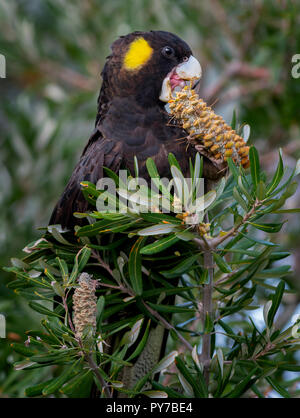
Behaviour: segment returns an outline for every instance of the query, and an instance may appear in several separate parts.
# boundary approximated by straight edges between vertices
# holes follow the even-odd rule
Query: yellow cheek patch
[[[129,49],[126,54],[124,58],[124,67],[128,70],[135,70],[139,68],[145,64],[150,58],[152,56],[153,50],[149,44],[144,38],[140,37],[135,40],[130,44]]]

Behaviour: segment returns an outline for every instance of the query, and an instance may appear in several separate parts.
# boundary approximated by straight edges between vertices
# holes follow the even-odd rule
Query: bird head
[[[135,32],[121,37],[112,44],[112,53],[108,58],[102,74],[107,93],[111,96],[118,96],[122,97],[133,96],[140,105],[145,106],[152,106],[156,104],[164,105],[172,96],[174,90],[182,89],[187,83],[195,84],[201,78],[201,68],[200,64],[192,54],[190,47],[181,39],[177,36],[168,32],[160,31],[151,31],[149,32]]]

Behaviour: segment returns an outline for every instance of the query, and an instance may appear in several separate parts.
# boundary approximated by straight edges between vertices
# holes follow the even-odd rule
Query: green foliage
[[[100,382],[106,382],[110,391],[121,391],[131,398],[141,393],[152,398],[159,395],[199,397],[241,397],[253,393],[262,397],[266,386],[270,385],[280,396],[289,397],[296,393],[282,381],[278,381],[277,371],[300,371],[300,366],[293,354],[298,347],[300,339],[294,336],[294,324],[287,329],[278,329],[275,318],[285,292],[291,292],[287,280],[291,266],[275,263],[288,255],[268,240],[281,229],[283,222],[276,220],[279,200],[282,204],[290,196],[286,192],[294,181],[295,170],[284,180],[284,170],[277,170],[269,188],[272,192],[261,197],[258,185],[261,178],[265,178],[259,163],[256,150],[252,147],[250,173],[229,163],[232,174],[204,196],[195,196],[195,179],[186,190],[189,198],[176,187],[179,178],[184,179],[172,155],[169,159],[173,176],[173,187],[161,189],[155,213],[145,213],[145,205],[151,208],[150,191],[144,188],[134,192],[127,192],[123,186],[118,188],[117,203],[124,205],[125,190],[127,198],[127,209],[121,213],[92,211],[79,216],[86,218],[88,224],[76,229],[77,241],[71,240],[67,232],[59,231],[59,227],[49,226],[43,238],[26,246],[27,256],[21,260],[14,259],[7,271],[16,275],[16,279],[10,282],[9,287],[28,300],[29,307],[42,315],[41,325],[45,331],[28,331],[29,338],[27,344],[13,344],[14,350],[26,358],[15,365],[16,369],[50,368],[57,364],[63,368],[59,376],[26,389],[26,396],[47,396],[51,394],[72,394],[72,389],[84,379],[91,379],[94,370],[89,361],[91,355],[101,378],[94,376],[103,396],[108,396]],[[75,334],[70,313],[72,292],[78,285],[76,280],[81,270],[90,273],[98,281],[97,328],[91,345],[85,346]],[[124,388],[118,377],[124,366],[131,366],[133,361],[143,350],[149,337],[149,327],[158,321],[172,329],[170,344],[176,349],[168,354],[131,389]],[[207,283],[207,272],[204,259],[208,251],[214,258],[213,309],[202,322],[200,301]],[[204,376],[202,359],[198,352],[205,334],[218,336],[213,344],[209,383]],[[267,292],[269,296],[264,309],[265,327],[258,327],[249,312],[258,309],[257,299],[260,292]],[[90,200],[97,206],[98,199],[110,199],[106,192],[97,189],[94,184],[82,182],[83,190],[88,190]],[[153,375],[164,369],[170,369],[171,377],[168,384],[153,382]],[[158,184],[158,174],[153,161],[148,160],[148,170]],[[104,347],[112,336],[116,338],[113,351],[108,354]],[[197,217],[186,208],[197,208],[202,201],[204,212]],[[182,342],[191,351],[179,356],[176,350]],[[208,216],[210,223],[203,234],[202,220]],[[154,386],[149,392],[142,389],[147,381]],[[169,214],[161,212],[167,203],[171,210]],[[192,168],[194,172],[200,160],[198,155]],[[180,202],[183,208],[182,214],[175,211]],[[170,304],[170,295],[176,296],[175,303]],[[275,287],[269,279],[280,280]],[[59,301],[53,306],[53,298]]]
[[[1,128],[0,177],[1,181],[0,216],[0,252],[1,266],[7,265],[11,257],[21,257],[21,250],[28,242],[37,240],[36,227],[46,225],[52,210],[69,177],[94,124],[97,94],[100,86],[100,71],[109,52],[109,45],[119,36],[135,30],[163,29],[176,33],[188,42],[203,68],[200,96],[210,103],[215,103],[218,112],[230,122],[234,107],[239,110],[232,118],[232,127],[243,131],[238,119],[247,121],[252,127],[251,139],[257,146],[262,166],[269,173],[275,170],[276,157],[273,149],[281,146],[285,169],[289,170],[300,155],[298,113],[300,105],[300,81],[291,77],[291,57],[300,51],[299,3],[295,2],[236,2],[232,1],[202,2],[167,0],[159,2],[129,0],[70,2],[62,4],[61,0],[37,0],[33,2],[11,0],[0,2],[0,53],[5,55],[7,63],[7,79],[0,79],[1,91],[0,117]],[[284,313],[299,304],[299,263],[293,262],[295,273],[291,275],[283,264],[287,247],[297,261],[299,248],[299,225],[297,209],[299,199],[295,193],[287,205],[283,203],[296,187],[293,183],[282,189],[282,194],[272,196],[284,171],[281,157],[274,178],[268,174],[268,183],[262,177],[257,190],[259,199],[264,199],[264,192],[270,199],[270,210],[280,225],[282,214],[291,213],[289,224],[285,224],[280,232],[272,235],[272,243],[266,240],[266,234],[249,225],[250,235],[241,231],[244,236],[231,245],[214,255],[216,263],[222,258],[227,269],[245,268],[240,277],[250,274],[260,283],[255,299],[256,305],[263,305],[275,290],[278,277],[284,277],[287,291],[294,289],[296,293],[283,296],[281,308]],[[25,330],[39,328],[39,334],[44,332],[39,326],[40,314],[34,312],[19,295],[25,295],[31,302],[41,303],[26,285],[22,276],[11,283],[11,275],[1,271],[0,312],[6,316],[8,334],[6,340],[0,339],[0,391],[6,396],[24,396],[24,388],[57,377],[64,366],[14,371],[11,363],[20,360],[22,356],[12,353],[10,342],[20,343],[26,338]],[[157,236],[152,244],[149,237],[140,252],[150,265],[159,253],[156,249],[170,251],[193,233],[185,231]],[[78,271],[73,262],[75,250],[62,244],[55,249],[58,259],[55,269],[62,267],[62,275],[53,277],[65,282],[71,273],[73,282]],[[249,185],[235,169],[235,196],[242,205],[239,214],[233,206],[231,216],[238,222],[246,205],[253,204],[254,195],[250,193]],[[231,224],[221,202],[212,212],[211,219],[218,215],[217,220],[226,231]],[[82,383],[91,378],[88,371],[84,371],[70,381],[68,395],[83,387]],[[103,251],[118,250],[127,239],[122,232],[122,240],[101,245]],[[276,382],[284,382],[287,388],[294,386],[293,380],[277,368]],[[235,333],[244,327],[250,332],[242,317],[233,317]],[[39,242],[41,257],[54,251],[48,242]],[[155,279],[164,289],[172,280],[161,275]],[[227,186],[222,196],[229,201],[233,189]],[[217,285],[225,300],[229,299],[228,289]],[[247,266],[261,255],[259,262],[248,271]],[[167,271],[169,259],[162,261],[161,271]],[[178,259],[177,254],[172,260],[175,277]],[[89,248],[96,251],[100,245],[90,242]],[[207,279],[205,272],[201,272],[200,282],[205,283]],[[177,320],[189,324],[185,313]],[[264,207],[266,223],[273,223]],[[269,388],[274,386],[275,379],[267,378]],[[270,253],[260,251],[265,246],[270,247]],[[280,243],[285,251],[277,250],[276,243]],[[254,384],[255,396],[262,396]],[[58,292],[54,285],[48,294]],[[251,221],[261,225],[261,219]],[[174,390],[168,388],[168,393],[174,395]],[[54,337],[44,335],[51,342]],[[151,226],[157,228],[155,221]]]

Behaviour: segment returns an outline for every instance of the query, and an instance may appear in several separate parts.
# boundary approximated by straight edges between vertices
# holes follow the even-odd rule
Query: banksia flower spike
[[[92,280],[89,274],[83,272],[78,279],[79,286],[75,291],[73,297],[73,307],[74,315],[73,319],[75,330],[75,334],[76,338],[82,338],[84,329],[88,326],[92,328],[94,335],[96,330],[97,296],[96,298],[95,292],[97,285],[97,280]]]
[[[176,96],[169,101],[170,112],[182,125],[182,126],[189,134],[191,142],[202,145],[212,156],[215,160],[226,161],[230,156],[236,164],[241,165],[246,169],[249,165],[249,149],[242,137],[237,134],[224,120],[221,116],[216,115],[212,109],[202,100],[194,90],[186,86],[182,91],[176,92]]]

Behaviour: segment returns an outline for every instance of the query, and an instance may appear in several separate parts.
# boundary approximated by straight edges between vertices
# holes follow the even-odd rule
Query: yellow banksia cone
[[[249,148],[242,137],[235,132],[224,120],[221,116],[216,115],[212,109],[202,100],[194,90],[186,86],[182,91],[176,92],[176,96],[169,101],[170,113],[181,123],[183,128],[188,132],[191,138],[195,143],[199,143],[207,149],[216,160],[225,161],[230,157],[238,165],[242,165],[245,169],[250,165],[248,156],[249,152]]]
[[[73,295],[73,308],[74,314],[73,319],[75,330],[75,336],[78,338],[82,338],[83,333],[84,329],[88,326],[92,327],[94,334],[96,330],[97,298],[95,292],[97,285],[97,280],[92,280],[89,274],[83,272],[78,279],[79,286],[75,291]]]

